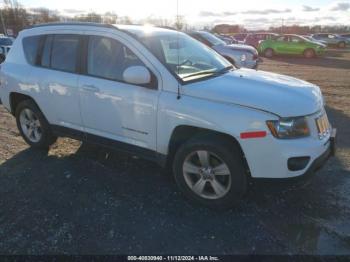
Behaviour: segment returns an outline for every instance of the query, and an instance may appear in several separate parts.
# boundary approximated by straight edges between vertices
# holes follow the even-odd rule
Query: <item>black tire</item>
[[[339,48],[345,48],[346,47],[346,43],[342,41],[343,42],[339,42],[338,45]]]
[[[23,101],[18,104],[15,110],[15,114],[17,126],[19,131],[26,143],[30,145],[31,147],[39,149],[48,149],[50,145],[51,145],[56,142],[57,138],[57,137],[53,135],[51,130],[50,125],[43,114],[37,106],[32,100],[28,99]],[[25,134],[23,129],[22,128],[20,120],[20,116],[23,110],[26,110],[24,109],[28,109],[33,112],[37,120],[39,121],[40,125],[41,136],[39,140],[36,142],[31,141]]]
[[[0,54],[0,64],[4,62],[6,58],[4,54]]]
[[[314,58],[316,55],[315,51],[311,48],[307,48],[309,49],[304,50],[303,54],[305,58]]]
[[[177,185],[184,194],[187,197],[192,201],[199,203],[207,207],[217,209],[224,209],[233,206],[241,200],[247,188],[247,175],[245,169],[243,157],[241,151],[235,143],[228,143],[227,140],[215,135],[200,135],[189,140],[180,146],[175,155],[173,163],[173,171]],[[230,186],[226,188],[228,191],[222,197],[215,199],[209,199],[196,194],[190,187],[186,181],[185,176],[185,172],[183,172],[183,166],[188,156],[199,150],[208,151],[219,157],[227,166],[230,172],[229,176],[231,180]]]
[[[268,58],[270,58],[274,56],[274,50],[272,48],[268,48],[264,50],[264,56]]]

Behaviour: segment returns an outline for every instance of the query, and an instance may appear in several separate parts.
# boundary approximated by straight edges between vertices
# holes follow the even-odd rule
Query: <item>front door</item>
[[[305,50],[305,45],[304,41],[300,38],[296,36],[288,36],[288,45],[286,46],[288,54],[303,54],[304,48]]]
[[[106,138],[152,150],[156,150],[156,132],[157,104],[159,92],[158,86],[150,87],[140,86],[126,83],[123,79],[123,73],[126,68],[137,65],[147,66],[131,49],[121,42],[114,38],[109,38],[102,36],[96,35],[86,37],[86,51],[85,71],[79,78],[79,86],[81,102],[81,109],[82,117],[86,133],[92,138]]]

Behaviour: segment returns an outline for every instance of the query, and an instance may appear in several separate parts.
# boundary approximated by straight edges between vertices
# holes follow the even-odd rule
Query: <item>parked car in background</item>
[[[233,35],[233,38],[242,43],[243,43],[245,39],[248,34],[249,33],[237,33]]]
[[[250,46],[235,44],[228,45],[222,40],[210,33],[205,31],[191,31],[187,33],[194,38],[205,44],[213,49],[223,56],[234,65],[237,67],[241,67],[252,68],[257,69],[259,61],[259,57],[258,53],[256,49]]]
[[[341,35],[326,33],[320,33],[316,34],[312,34],[311,37],[317,40],[321,40],[327,43],[327,45],[332,46],[336,46],[340,48],[345,48],[347,44],[348,45],[350,44],[350,40],[349,40],[345,37],[339,36]]]
[[[252,33],[247,35],[244,41],[244,44],[252,46],[256,48],[257,49],[260,42],[264,40],[267,40],[276,38],[278,35],[279,34],[271,33]]]
[[[350,40],[350,33],[345,33],[347,34],[342,34],[339,36],[346,38],[349,42]]]
[[[285,34],[287,35],[282,35],[274,39],[265,40],[260,43],[259,48],[259,53],[267,57],[271,57],[275,55],[302,55],[307,58],[314,58],[312,57],[323,55],[325,50],[325,45],[311,41],[301,36],[297,35],[289,34]]]
[[[5,36],[0,36],[0,63],[2,63],[5,59],[13,43],[13,39],[9,37]]]
[[[312,173],[325,163],[334,150],[334,132],[328,120],[322,94],[318,86],[298,79],[268,72],[235,68],[215,51],[181,32],[154,27],[134,26],[117,26],[97,24],[64,23],[37,26],[20,32],[8,57],[1,67],[0,76],[1,81],[0,96],[4,107],[15,116],[18,129],[24,140],[33,148],[46,149],[55,142],[58,136],[66,136],[134,154],[168,167],[172,170],[179,189],[191,200],[213,208],[221,208],[233,205],[245,194],[250,178],[290,178]],[[174,53],[181,53],[181,60],[173,58]]]
[[[318,40],[314,38],[310,35],[302,35],[303,37],[313,42],[314,42],[325,45],[326,48],[327,46],[327,42],[322,40]]]
[[[222,40],[227,44],[236,44],[239,42],[233,38],[233,37],[225,35],[217,34],[213,34],[217,37]]]

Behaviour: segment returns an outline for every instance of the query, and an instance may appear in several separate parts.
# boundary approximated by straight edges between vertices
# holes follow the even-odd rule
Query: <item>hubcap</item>
[[[34,143],[39,142],[42,136],[42,131],[39,119],[37,117],[33,111],[27,108],[21,111],[19,121],[20,119],[20,123],[23,133],[29,141],[34,142]]]
[[[208,199],[217,199],[221,198],[226,195],[229,190],[231,186],[231,174],[229,168],[223,160],[213,153],[205,150],[193,152],[187,156],[184,162],[183,167],[183,174],[186,182],[190,189],[195,193],[201,197]]]

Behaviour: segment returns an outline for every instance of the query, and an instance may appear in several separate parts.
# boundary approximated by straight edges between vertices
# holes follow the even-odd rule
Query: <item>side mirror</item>
[[[128,83],[138,85],[145,85],[150,83],[151,81],[151,75],[149,71],[146,67],[142,66],[129,66],[123,73],[123,80]]]

